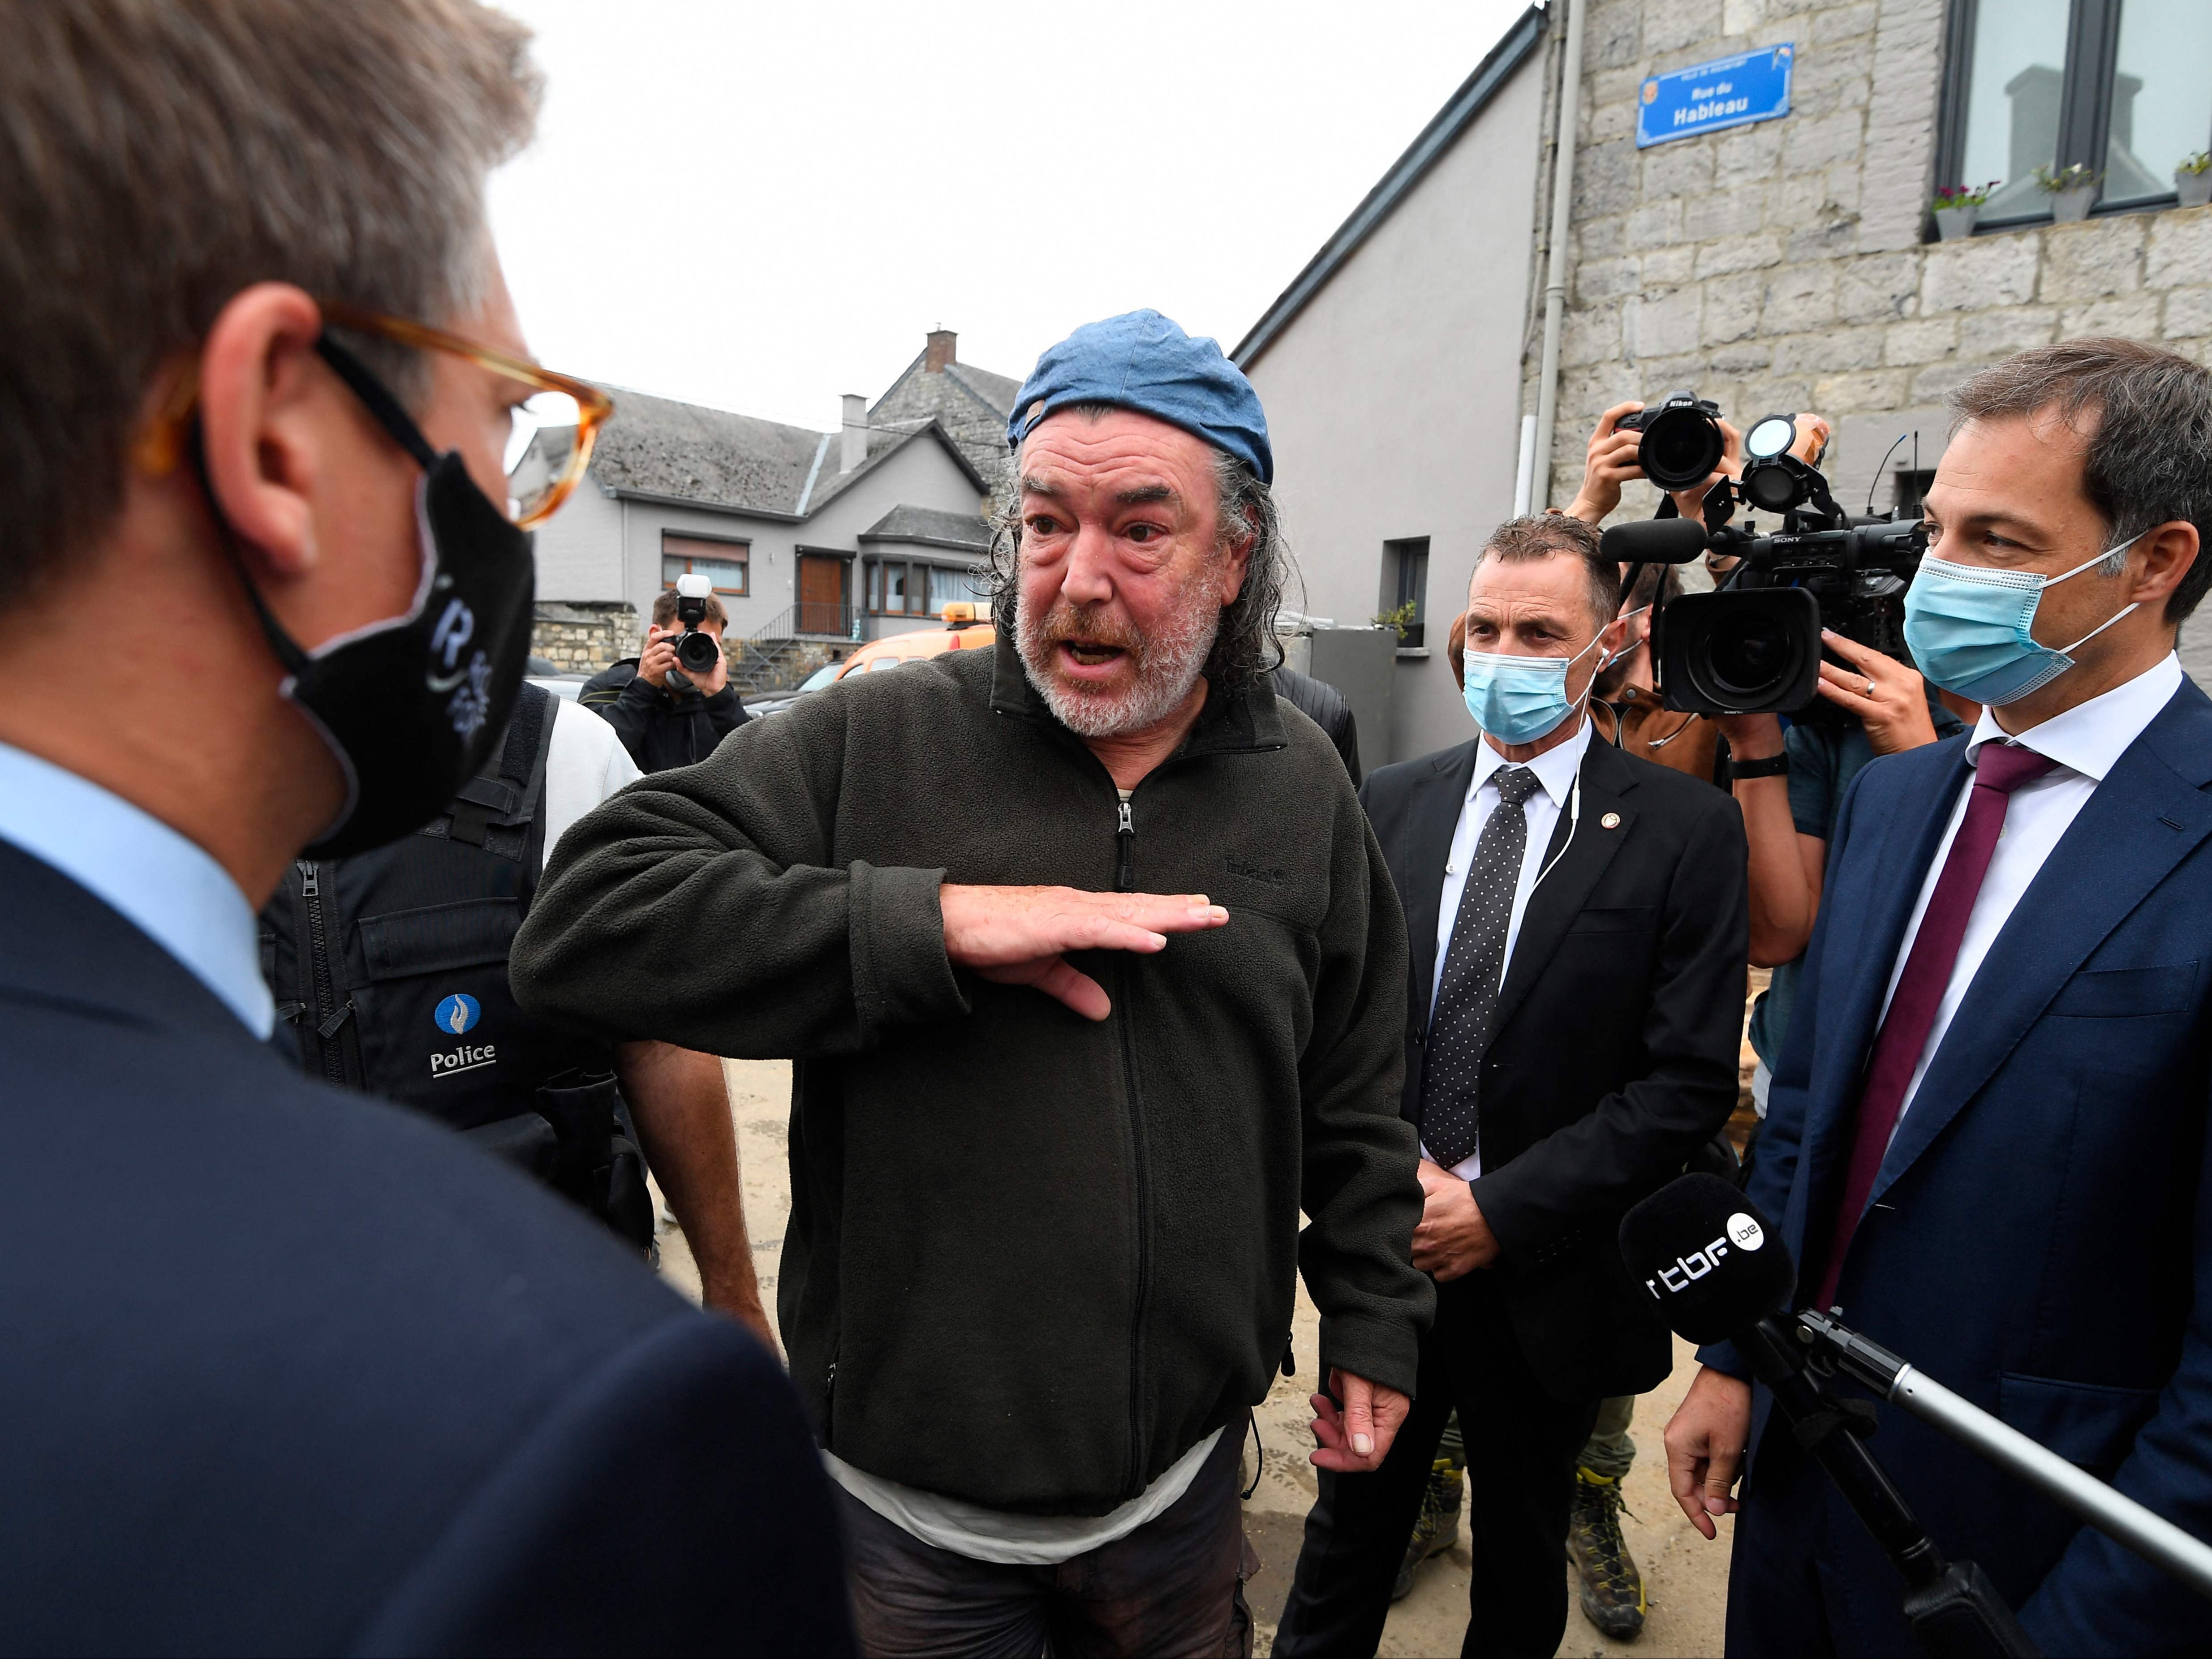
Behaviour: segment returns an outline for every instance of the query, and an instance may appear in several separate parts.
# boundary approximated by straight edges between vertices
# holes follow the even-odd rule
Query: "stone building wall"
[[[2104,331],[2160,341],[2212,362],[2212,209],[2116,215],[2074,226],[2021,228],[1936,246],[1921,241],[1933,175],[1945,9],[1943,0],[1602,0],[1589,12],[1572,214],[1573,258],[1548,501],[1562,507],[1576,492],[1589,428],[1607,405],[1691,385],[1742,424],[1769,411],[1816,410],[1838,426],[1829,468],[1843,500],[1863,502],[1881,452],[1900,431],[1920,431],[1923,467],[1932,467],[1945,430],[1942,396],[1975,368],[2028,345]],[[1639,85],[1645,76],[1788,40],[1797,46],[1790,117],[1637,150],[1633,134]],[[1523,409],[1534,410],[1542,277],[1538,275]],[[1538,193],[1537,242],[1548,234],[1549,174]],[[1638,485],[1626,509],[1649,512],[1656,495]]]
[[[617,660],[638,653],[643,632],[635,609],[626,603],[539,602],[535,608],[532,653],[552,662],[561,672],[592,673]]]

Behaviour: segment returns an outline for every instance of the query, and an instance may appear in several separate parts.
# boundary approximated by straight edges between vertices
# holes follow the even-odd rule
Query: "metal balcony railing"
[[[801,638],[822,638],[857,641],[861,638],[862,611],[854,605],[840,602],[799,601],[770,620],[749,638],[762,642]]]

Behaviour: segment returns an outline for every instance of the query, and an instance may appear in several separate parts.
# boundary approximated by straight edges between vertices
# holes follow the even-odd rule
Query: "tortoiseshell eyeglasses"
[[[531,389],[530,396],[513,406],[513,423],[503,462],[508,482],[507,516],[520,527],[530,528],[546,520],[563,504],[585,474],[599,431],[614,411],[613,400],[588,382],[546,369],[510,353],[404,318],[369,311],[342,301],[319,301],[326,323],[410,347],[446,352]]]

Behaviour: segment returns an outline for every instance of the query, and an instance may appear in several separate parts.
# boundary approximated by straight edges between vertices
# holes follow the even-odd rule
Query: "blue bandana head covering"
[[[1097,403],[1133,410],[1179,426],[1247,464],[1263,483],[1272,483],[1273,459],[1264,413],[1254,387],[1211,337],[1192,337],[1173,321],[1148,308],[1086,325],[1042,354],[1016,398],[1007,429],[1008,442],[1014,449],[1045,416],[1068,404]]]

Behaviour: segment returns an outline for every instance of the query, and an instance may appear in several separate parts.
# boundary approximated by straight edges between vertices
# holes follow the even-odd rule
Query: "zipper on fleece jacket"
[[[1121,971],[1117,1008],[1127,1098],[1130,1121],[1137,1245],[1134,1291],[1131,1317],[1129,1360],[1129,1471],[1123,1490],[1131,1498],[1139,1494],[1144,1488],[1142,1358],[1144,1322],[1148,1297],[1150,1241],[1148,1182],[1142,1111],[1139,1094],[1132,1020],[1136,963],[1125,962]],[[1116,890],[1134,891],[1136,886],[1133,863],[1134,831],[1132,799],[1119,799],[1116,832]]]

